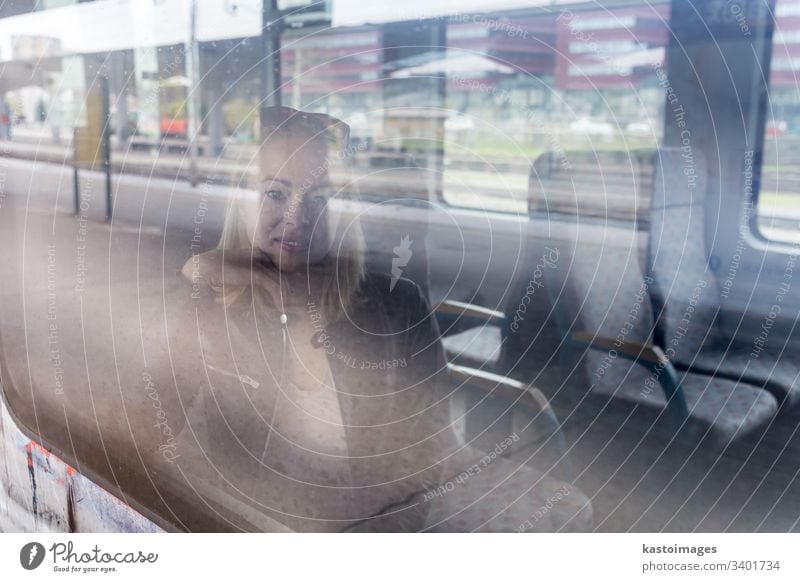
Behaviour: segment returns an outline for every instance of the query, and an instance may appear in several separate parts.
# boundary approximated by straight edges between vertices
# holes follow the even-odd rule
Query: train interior
[[[53,139],[46,119],[20,121],[1,142],[0,245],[0,358],[5,403],[23,432],[164,528],[211,530],[264,528],[246,502],[188,492],[184,481],[160,475],[144,458],[153,414],[142,373],[176,346],[167,339],[169,279],[195,254],[217,247],[231,193],[250,190],[255,166],[251,134],[265,84],[281,104],[339,116],[350,124],[357,187],[333,202],[336,211],[363,224],[367,270],[406,277],[421,287],[436,318],[453,378],[468,369],[472,381],[453,384],[451,419],[461,441],[488,452],[509,435],[520,435],[508,458],[575,486],[592,506],[588,531],[798,531],[800,519],[800,378],[800,285],[794,275],[799,227],[793,166],[800,126],[795,69],[787,71],[800,23],[800,2],[793,0],[728,2],[631,2],[570,2],[561,6],[436,13],[436,1],[417,17],[387,19],[343,1],[338,23],[321,24],[302,11],[270,38],[237,32],[197,43],[200,81],[182,72],[190,60],[181,44],[165,40],[163,49],[102,47],[63,57],[42,39],[25,41],[40,63],[42,95],[63,95],[76,78],[87,88],[110,84],[110,176],[96,160],[77,171],[72,151],[93,126]],[[28,81],[8,82],[6,104],[34,95]],[[194,114],[180,104],[194,82],[203,87]],[[168,378],[154,379],[164,403],[179,397]],[[243,2],[230,23],[251,22],[254,2]],[[214,37],[213,14],[204,16],[206,39]],[[263,45],[275,49],[264,73]]]

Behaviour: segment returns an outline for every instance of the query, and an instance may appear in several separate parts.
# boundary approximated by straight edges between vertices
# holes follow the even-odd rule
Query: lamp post
[[[199,65],[199,56],[196,35],[197,9],[197,0],[190,0],[190,26],[188,43],[185,49],[186,74],[188,79],[187,112],[187,134],[188,142],[190,183],[195,188],[198,183],[197,159],[198,153],[197,141],[199,125],[197,117],[197,110],[196,103],[198,86],[197,80]]]

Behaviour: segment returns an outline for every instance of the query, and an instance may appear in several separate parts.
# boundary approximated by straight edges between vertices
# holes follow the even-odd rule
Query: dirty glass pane
[[[739,381],[740,358],[721,377],[713,360],[700,372],[688,371],[697,353],[730,348],[718,331],[759,328],[775,294],[753,307],[721,302],[713,290],[721,260],[705,227],[737,204],[696,198],[719,192],[726,142],[710,144],[709,126],[732,127],[718,89],[709,105],[690,65],[702,65],[689,19],[672,14],[679,2],[411,2],[210,0],[43,2],[24,14],[0,12],[0,378],[5,401],[21,429],[79,471],[166,529],[198,531],[558,531],[695,529],[725,529],[737,520],[740,501],[717,491],[712,501],[693,494],[696,482],[737,483],[755,436],[773,424],[782,402],[763,370],[780,356],[762,356],[759,378]],[[793,0],[778,0],[770,83],[774,108],[767,130],[760,211],[764,229],[792,228],[791,191],[768,185],[791,176],[792,93],[790,86]],[[731,3],[707,3],[702,18],[723,14],[731,26],[741,26]],[[792,364],[781,368],[785,402],[792,402]],[[756,506],[745,524],[766,520],[772,509]],[[730,469],[725,480],[709,477],[718,465]],[[792,335],[786,307],[778,327]],[[698,210],[675,219],[675,208]],[[749,22],[763,38],[763,20]],[[779,280],[794,262],[775,269]]]
[[[747,209],[747,223],[753,213],[752,204],[757,195],[756,222],[762,234],[768,238],[793,243],[798,242],[798,222],[800,215],[797,202],[799,187],[797,180],[799,134],[800,130],[800,103],[797,92],[797,72],[800,65],[797,60],[797,47],[800,42],[800,33],[797,29],[797,22],[800,15],[800,4],[791,0],[777,0],[774,11],[775,21],[768,93],[769,105],[766,112],[766,118],[760,182],[758,178],[758,167],[754,165],[752,153],[743,161],[744,185],[750,204]],[[754,184],[760,184],[760,190],[755,189]]]
[[[62,3],[0,20],[4,72],[0,143],[3,149],[0,239],[4,245],[0,331],[3,392],[21,427],[76,468],[164,527],[193,530],[402,531],[518,530],[545,503],[560,502],[534,530],[583,529],[590,523],[591,507],[561,463],[562,449],[548,441],[559,427],[542,396],[522,381],[470,371],[441,345],[465,295],[458,288],[481,281],[432,272],[432,264],[467,258],[450,206],[486,208],[480,229],[493,214],[515,213],[509,243],[519,256],[527,210],[526,193],[490,194],[485,163],[475,163],[499,134],[477,135],[478,146],[462,138],[478,117],[511,119],[522,112],[481,96],[470,105],[449,67],[468,78],[516,76],[497,49],[503,42],[490,22],[451,11],[410,16],[379,6],[373,21],[359,21],[348,4],[175,1]],[[537,42],[514,46],[523,94],[536,76],[552,81],[554,59]],[[536,8],[491,16],[524,26],[548,17]],[[531,145],[509,154],[496,149],[515,168],[536,157]],[[477,36],[476,57],[465,53],[464,32],[486,30]],[[451,186],[466,180],[483,193],[459,194]],[[480,292],[497,300],[503,286],[491,284]],[[505,264],[501,278],[511,280],[516,267]]]

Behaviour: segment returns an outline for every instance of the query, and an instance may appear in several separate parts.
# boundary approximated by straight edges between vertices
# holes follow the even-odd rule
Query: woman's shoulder
[[[185,263],[180,271],[180,275],[187,281],[195,285],[201,284],[208,285],[214,285],[222,277],[223,263],[223,253],[219,250],[215,249],[202,253],[193,254]]]
[[[249,249],[240,249],[228,250],[214,249],[209,251],[192,255],[182,267],[180,273],[183,278],[194,285],[198,285],[215,287],[220,285],[224,279],[226,283],[237,283],[239,279],[249,279],[249,274],[252,268],[252,257]]]

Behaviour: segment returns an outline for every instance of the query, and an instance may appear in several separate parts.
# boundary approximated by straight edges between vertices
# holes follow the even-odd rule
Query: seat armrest
[[[467,327],[471,327],[488,324],[503,325],[506,319],[506,315],[503,312],[468,303],[464,302],[447,299],[438,304],[434,309],[437,319],[455,322],[457,321],[467,323]]]
[[[574,332],[571,337],[573,343],[597,350],[612,353],[646,367],[655,375],[664,393],[669,411],[676,429],[680,429],[685,423],[688,418],[689,414],[684,392],[682,388],[675,368],[661,348],[655,344],[623,340],[601,336],[587,332]]]
[[[545,396],[535,387],[498,374],[459,365],[448,363],[447,368],[452,381],[461,384],[467,384],[489,394],[494,394],[526,408],[535,413],[542,412],[553,415],[556,423],[559,423]]]
[[[614,351],[619,355],[629,359],[635,360],[640,359],[650,364],[659,364],[665,367],[671,366],[671,363],[660,347],[654,344],[636,342],[627,340],[621,341],[607,337],[595,335],[589,332],[575,332],[572,336],[572,340],[577,343],[583,344],[598,350]]]
[[[460,316],[478,319],[488,323],[500,324],[506,317],[503,312],[469,303],[447,299],[438,304],[434,310],[438,313],[445,313]]]
[[[467,386],[474,389],[479,393],[501,398],[507,411],[521,419],[522,431],[526,436],[512,449],[530,451],[534,446],[538,461],[551,469],[558,478],[570,480],[573,475],[567,452],[566,441],[557,415],[542,392],[532,385],[523,383],[504,376],[460,365],[448,364],[447,366],[451,382],[457,386]],[[454,429],[459,433],[459,424],[465,432],[464,419],[471,410],[462,408],[456,415],[458,419],[454,419]],[[451,408],[455,404],[451,398]]]

